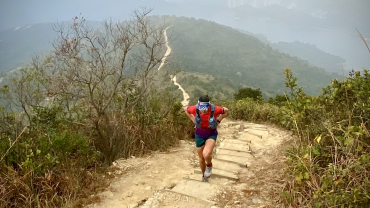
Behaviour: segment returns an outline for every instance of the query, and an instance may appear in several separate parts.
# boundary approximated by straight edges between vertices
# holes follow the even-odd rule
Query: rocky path
[[[115,172],[116,177],[107,190],[99,195],[102,199],[100,203],[87,206],[98,208],[143,207],[148,208],[171,207],[210,207],[214,208],[221,207],[277,207],[278,193],[284,185],[283,172],[285,158],[282,154],[286,142],[290,141],[290,133],[269,126],[224,119],[219,128],[219,135],[213,155],[213,173],[208,182],[201,182],[201,172],[199,168],[195,145],[192,140],[181,140],[179,146],[164,153],[154,153],[142,158],[131,158],[127,160],[120,160],[115,162],[115,166],[120,170]]]
[[[269,126],[225,119],[218,127],[219,134],[213,154],[213,173],[207,182],[201,182],[201,171],[199,167],[195,144],[193,139],[181,140],[179,145],[165,153],[155,152],[145,157],[139,158],[132,158],[125,160],[119,160],[114,163],[116,171],[108,174],[114,175],[114,179],[107,190],[98,194],[102,202],[85,207],[104,208],[126,208],[130,207],[155,208],[165,207],[194,208],[210,207],[214,208],[229,207],[278,207],[278,193],[284,185],[283,172],[285,158],[282,154],[287,142],[291,137],[289,133]],[[171,79],[183,93],[182,106],[188,106],[189,96],[176,80],[176,75]],[[167,51],[158,70],[162,68],[167,57],[171,53],[171,49],[168,45],[166,31],[169,27],[164,30]]]

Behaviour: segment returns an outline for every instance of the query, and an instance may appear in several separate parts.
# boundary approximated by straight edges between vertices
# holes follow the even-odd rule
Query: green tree
[[[240,89],[237,91],[239,92],[234,94],[234,99],[237,100],[241,100],[245,98],[251,98],[256,101],[261,99],[262,97],[262,93],[260,89],[254,89],[247,87],[245,88]]]
[[[275,98],[269,98],[268,103],[271,104],[276,105],[280,107],[281,107],[285,105],[286,101],[289,101],[289,97],[287,97],[283,95],[276,95]]]

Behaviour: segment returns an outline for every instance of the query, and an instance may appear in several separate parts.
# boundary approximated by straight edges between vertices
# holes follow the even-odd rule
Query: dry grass
[[[240,173],[238,182],[246,184],[247,188],[228,188],[219,193],[217,197],[217,207],[237,207],[244,208],[250,207],[285,208],[286,204],[282,201],[281,194],[288,181],[284,172],[286,167],[284,153],[288,147],[291,141],[289,140],[275,148],[265,152],[263,157],[257,157],[253,167],[249,169],[247,174]],[[268,161],[276,161],[274,162],[266,162]]]
[[[50,207],[80,207],[84,204],[92,203],[99,200],[97,197],[89,198],[89,196],[103,189],[109,185],[109,177],[105,177],[103,169],[80,170],[72,165],[56,171],[50,171],[41,177],[34,175],[33,170],[22,176],[12,168],[8,168],[7,174],[2,172],[0,184],[0,207]]]

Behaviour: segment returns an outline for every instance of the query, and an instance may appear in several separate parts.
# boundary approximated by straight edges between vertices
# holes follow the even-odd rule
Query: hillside
[[[31,61],[33,57],[41,55],[49,52],[53,48],[52,45],[58,35],[58,33],[53,30],[54,23],[45,23],[41,24],[26,25],[21,27],[13,28],[0,32],[0,72],[8,71],[20,67],[24,67]],[[97,28],[102,23],[94,21],[89,21],[88,24],[90,27]],[[67,26],[72,22],[62,22],[60,23],[55,23]]]
[[[51,42],[56,36],[56,32],[53,31],[52,24],[35,24],[11,29],[4,31],[0,33],[0,71],[7,71],[12,70],[18,67],[22,67],[26,65],[34,56],[44,53],[52,48]]]
[[[172,34],[170,43],[172,50],[172,56],[168,59],[184,71],[189,72],[197,72],[210,74],[221,77],[224,79],[230,79],[232,83],[238,87],[248,87],[260,88],[265,94],[265,96],[271,96],[278,93],[282,93],[282,89],[284,89],[284,82],[283,69],[287,68],[291,68],[294,74],[298,79],[298,83],[308,94],[318,94],[322,87],[326,86],[330,81],[339,76],[332,73],[327,73],[323,69],[311,66],[308,62],[291,56],[287,54],[280,53],[251,35],[244,34],[235,29],[212,22],[199,19],[167,17],[166,22],[174,27],[169,28],[169,34]],[[190,83],[184,83],[184,88],[189,87]]]
[[[343,65],[347,62],[343,58],[330,54],[318,49],[315,45],[312,45],[308,43],[303,43],[296,41],[291,43],[287,42],[279,42],[275,44],[270,44],[273,48],[278,50],[283,53],[287,53],[291,55],[307,61],[314,66],[322,68],[329,72],[334,72],[342,74]]]
[[[254,36],[264,43],[269,45],[273,48],[278,50],[282,53],[286,53],[292,56],[299,58],[303,60],[307,60],[311,65],[321,68],[328,72],[335,72],[341,75],[343,74],[343,69],[347,62],[346,60],[339,56],[334,55],[326,52],[309,43],[305,43],[297,41],[291,42],[286,42],[280,41],[277,43],[273,43],[264,35],[260,34],[256,34],[242,30],[238,30],[241,32],[250,35]]]
[[[152,16],[153,20],[172,25],[168,30],[172,52],[168,60],[171,64],[167,65],[167,69],[178,68],[189,74],[179,76],[177,81],[185,87],[190,89],[189,94],[195,96],[201,93],[215,94],[215,99],[231,99],[234,92],[241,87],[249,87],[260,88],[264,93],[264,97],[270,97],[281,93],[284,88],[284,82],[283,69],[290,68],[298,79],[298,83],[308,94],[316,94],[334,78],[339,75],[327,73],[322,69],[311,66],[308,62],[277,51],[253,36],[239,32],[238,30],[209,21],[192,18],[170,16]],[[46,52],[52,48],[51,44],[57,34],[52,29],[53,24],[38,24],[0,33],[1,40],[0,45],[0,70],[7,71],[26,64],[32,57]],[[218,81],[206,84],[207,80],[201,78],[197,81],[185,77],[194,72],[213,77]]]

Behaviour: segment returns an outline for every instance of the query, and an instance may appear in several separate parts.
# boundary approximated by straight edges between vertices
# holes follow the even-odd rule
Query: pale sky
[[[311,15],[321,16],[331,12],[340,12],[349,19],[357,17],[356,21],[370,21],[370,14],[368,10],[370,7],[370,0],[269,0],[0,0],[0,31],[13,27],[23,26],[29,24],[48,22],[66,21],[72,19],[72,17],[80,14],[87,19],[101,21],[112,18],[116,20],[125,20],[129,18],[132,11],[142,6],[154,8],[153,14],[167,14],[181,16],[192,16],[212,20],[217,19],[217,13],[219,9],[223,10],[219,12],[230,12],[227,8],[238,6],[244,3],[257,7],[262,7],[268,5],[282,5],[287,8],[305,10],[310,10]],[[347,8],[349,4],[352,8]]]
[[[109,19],[110,18],[115,18],[118,20],[123,20],[129,18],[130,12],[146,1],[138,0],[133,1],[125,0],[109,0],[105,1],[99,0],[0,0],[0,17],[1,21],[0,26],[0,30],[34,23],[53,22],[71,20],[72,17],[80,14],[89,20],[96,20],[100,21]]]
[[[366,64],[360,65],[370,65],[366,48],[357,35],[356,28],[367,38],[370,39],[370,0],[0,0],[0,32],[10,28],[30,25],[36,23],[53,23],[70,20],[75,16],[81,16],[91,21],[99,21],[108,20],[121,21],[130,19],[132,11],[141,7],[153,8],[151,15],[173,15],[200,18],[210,20],[228,26],[245,30],[253,33],[265,35],[271,42],[283,41],[288,42],[299,41],[305,43],[315,44],[318,48],[334,55],[338,55],[354,63],[365,60]],[[277,8],[276,6],[284,7],[287,11]],[[360,55],[353,53],[353,51],[359,52]]]

